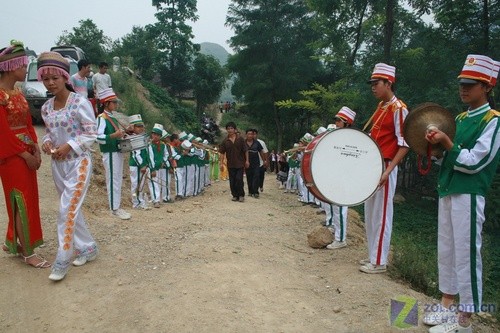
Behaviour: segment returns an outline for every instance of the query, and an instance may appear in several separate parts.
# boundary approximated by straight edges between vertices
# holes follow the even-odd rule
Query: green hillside
[[[200,51],[202,54],[211,55],[217,59],[222,66],[226,66],[227,60],[229,53],[225,48],[220,45],[215,43],[205,42],[200,44]]]
[[[225,48],[218,44],[209,42],[205,42],[200,44],[200,53],[207,55],[210,55],[216,58],[222,66],[226,65],[228,57],[230,54]],[[233,83],[231,79],[227,81],[227,87],[223,90],[219,99],[221,101],[229,101],[233,103],[234,99],[231,93],[231,88]]]

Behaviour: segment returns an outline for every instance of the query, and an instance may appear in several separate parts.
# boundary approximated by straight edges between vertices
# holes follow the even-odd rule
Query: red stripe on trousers
[[[377,253],[377,257],[376,264],[380,266],[380,261],[381,257],[384,238],[384,235],[386,223],[387,205],[388,194],[389,184],[389,179],[391,178],[388,178],[386,183],[384,186],[384,195],[382,223],[381,231],[380,232],[378,248]],[[389,163],[387,161],[386,164],[386,169]]]

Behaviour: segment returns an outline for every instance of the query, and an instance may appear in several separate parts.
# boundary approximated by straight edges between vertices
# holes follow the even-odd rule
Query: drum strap
[[[387,107],[383,108],[383,110],[373,124],[372,129],[371,127],[370,131],[370,133],[373,128],[373,126],[379,122],[381,117],[385,115],[388,109],[389,105]],[[363,128],[362,131],[365,132],[369,125],[372,124],[373,117],[374,117],[377,112],[375,111],[366,123]],[[378,111],[378,108],[377,109]]]
[[[115,124],[115,120],[114,118],[109,116],[106,112],[103,112],[102,115],[102,117],[109,121],[112,125],[115,130],[115,132],[119,130],[119,129],[116,123]]]

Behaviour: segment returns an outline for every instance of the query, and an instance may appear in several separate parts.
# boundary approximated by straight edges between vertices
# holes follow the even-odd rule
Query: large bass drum
[[[353,206],[361,204],[368,199],[376,192],[384,167],[383,157],[377,144],[370,136],[359,130],[350,128],[342,128],[317,136],[306,148],[301,164],[301,170],[304,182],[312,194],[320,200],[341,206]]]

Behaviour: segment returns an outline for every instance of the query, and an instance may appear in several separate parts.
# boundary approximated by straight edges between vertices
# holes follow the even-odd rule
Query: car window
[[[78,72],[78,66],[76,62],[70,62],[70,76],[71,76]]]
[[[33,62],[29,64],[27,74],[27,81],[37,81],[37,63],[35,62]]]
[[[78,56],[77,52],[73,50],[61,50],[59,49],[55,51],[59,53],[64,57],[71,57],[73,59],[79,59]]]

